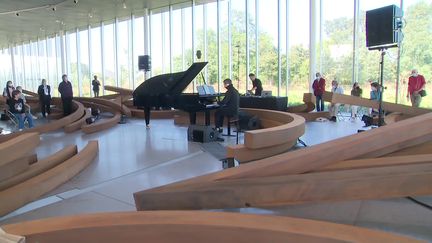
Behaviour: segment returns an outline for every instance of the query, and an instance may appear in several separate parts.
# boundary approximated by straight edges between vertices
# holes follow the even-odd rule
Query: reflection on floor
[[[130,119],[127,123],[99,133],[88,135],[78,132],[67,134],[55,132],[42,135],[42,142],[37,151],[40,159],[70,144],[77,144],[80,150],[90,140],[99,139],[100,152],[97,160],[80,174],[42,199],[26,206],[0,219],[0,225],[10,223],[56,216],[111,211],[135,211],[132,193],[137,191],[162,185],[223,169],[220,159],[222,148],[219,144],[204,145],[187,141],[187,128],[174,126],[172,120],[152,120],[151,129],[146,129],[143,120]],[[245,213],[269,214],[293,216],[314,219],[318,219],[385,230],[414,236],[432,241],[432,211],[413,203],[405,198],[388,200],[372,200],[298,205],[285,207],[259,209],[255,208],[239,209],[223,209],[227,211],[235,211]],[[301,138],[308,146],[355,133],[364,125],[359,121],[346,120],[337,122],[313,122],[307,123],[306,134]],[[225,137],[224,145],[235,144],[235,137]],[[425,203],[432,204],[432,197],[416,197]]]

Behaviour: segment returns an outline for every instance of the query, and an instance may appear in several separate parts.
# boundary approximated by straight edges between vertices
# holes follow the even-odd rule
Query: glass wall
[[[203,1],[198,0],[157,9],[149,9],[149,40],[145,40],[144,14],[131,15],[134,19],[113,20],[89,27],[84,26],[34,41],[19,43],[0,50],[0,79],[4,82],[14,79],[15,84],[34,91],[44,77],[53,88],[53,96],[57,95],[57,86],[64,71],[73,83],[74,93],[86,96],[91,95],[91,80],[95,74],[105,84],[132,89],[144,81],[144,73],[138,70],[138,56],[150,53],[152,66],[151,76],[185,70],[195,60],[209,62],[203,73],[205,81],[218,89],[223,79],[231,77],[241,94],[252,87],[247,73],[253,72],[261,79],[265,90],[273,90],[273,95],[288,96],[290,104],[302,103],[303,93],[309,92],[309,72],[321,71],[327,80],[327,90],[332,79],[339,80],[348,95],[353,82],[358,81],[364,90],[364,98],[369,96],[370,82],[378,81],[380,52],[368,50],[365,45],[365,11],[393,4],[403,6],[404,14],[403,41],[400,49],[394,47],[386,51],[385,59],[384,84],[386,88],[384,100],[395,102],[399,90],[398,102],[408,104],[406,97],[407,82],[411,68],[417,68],[429,81],[432,76],[432,30],[429,25],[432,20],[432,4],[430,0],[312,0],[308,1],[286,0],[225,0]],[[316,52],[312,57],[316,57],[316,70],[309,70],[311,54],[309,48],[310,39],[316,39]],[[316,8],[317,30],[310,36],[311,2]],[[432,101],[427,96],[421,105],[432,108]],[[204,82],[200,75],[195,81],[198,85]],[[196,56],[197,49],[201,51],[202,57],[198,60]],[[186,91],[191,93],[194,86],[190,85]],[[145,53],[145,44],[149,46],[149,53]],[[426,85],[427,89],[432,93],[432,87]],[[398,62],[400,71],[398,76]]]

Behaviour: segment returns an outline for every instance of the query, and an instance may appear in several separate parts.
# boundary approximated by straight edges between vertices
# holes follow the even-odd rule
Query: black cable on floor
[[[417,204],[430,210],[432,210],[432,206],[418,200],[412,197],[408,196],[409,197],[405,197],[409,200]]]

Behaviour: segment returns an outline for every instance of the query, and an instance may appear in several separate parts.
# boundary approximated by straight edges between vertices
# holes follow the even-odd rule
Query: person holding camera
[[[426,96],[425,85],[426,84],[424,76],[423,76],[419,74],[418,73],[417,69],[413,69],[411,72],[411,76],[409,78],[408,86],[407,99],[410,99],[413,107],[419,107],[422,99],[422,97]]]

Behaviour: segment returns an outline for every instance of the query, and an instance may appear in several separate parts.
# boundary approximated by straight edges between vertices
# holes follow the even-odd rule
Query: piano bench
[[[227,118],[227,136],[231,136],[231,125],[234,125],[236,128],[236,144],[238,144],[239,140],[239,133],[240,132],[239,120],[238,116],[233,116],[235,117],[229,116]]]

